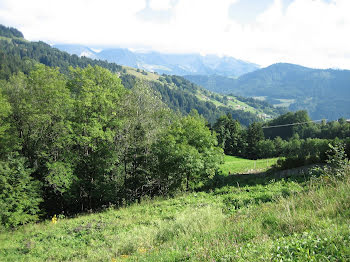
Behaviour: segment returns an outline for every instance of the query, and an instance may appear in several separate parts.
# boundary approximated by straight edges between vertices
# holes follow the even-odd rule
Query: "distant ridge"
[[[256,97],[267,101],[276,105],[285,106],[291,110],[305,109],[309,111],[310,115],[313,119],[319,119],[324,118],[334,120],[341,117],[350,118],[350,70],[318,69],[307,68],[299,65],[284,63],[277,63],[272,65],[241,76],[237,79],[228,78],[223,76],[185,76],[185,78],[212,91],[225,94],[233,93],[238,95]]]
[[[166,54],[154,51],[144,52],[135,52],[125,48],[111,48],[105,49],[100,52],[95,52],[90,48],[85,46],[64,44],[65,45],[54,45],[54,47],[72,54],[80,56],[84,55],[91,58],[106,60],[110,62],[114,62],[119,64],[162,74],[182,75],[198,75],[202,74],[207,75],[220,75],[230,77],[236,77],[256,70],[260,68],[258,65],[230,57],[227,56],[221,57],[214,55],[209,55],[203,56],[199,54]]]

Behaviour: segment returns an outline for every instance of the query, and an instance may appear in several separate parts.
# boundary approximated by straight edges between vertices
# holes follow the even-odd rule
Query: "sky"
[[[350,69],[350,0],[97,0],[0,0],[0,24],[15,27],[22,31],[26,39],[33,41],[41,40],[51,44],[65,43],[80,44],[95,48],[110,46],[152,50],[170,53],[190,53],[213,54],[230,56],[264,66],[279,62],[293,63],[315,68],[331,68]]]

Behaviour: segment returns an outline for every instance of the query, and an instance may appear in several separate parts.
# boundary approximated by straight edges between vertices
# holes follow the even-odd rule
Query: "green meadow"
[[[268,170],[271,166],[277,163],[278,158],[263,159],[253,160],[240,158],[240,157],[225,155],[224,158],[224,162],[221,166],[221,171],[225,174],[231,174],[255,172],[260,172]]]
[[[0,232],[0,261],[348,261],[350,257],[350,229],[349,225],[350,211],[350,180],[347,174],[343,179],[335,179],[324,176],[317,178],[309,174],[297,174],[282,178],[275,174],[269,173],[227,175],[224,171],[223,174],[213,178],[213,182],[197,192],[176,195],[170,198],[143,199],[138,203],[116,209],[112,207],[102,211],[68,218],[61,214],[57,214],[56,218],[39,223],[26,225],[15,230]],[[244,170],[250,161],[226,156],[226,162],[220,167],[223,171],[234,168],[234,161],[240,160],[237,169]]]

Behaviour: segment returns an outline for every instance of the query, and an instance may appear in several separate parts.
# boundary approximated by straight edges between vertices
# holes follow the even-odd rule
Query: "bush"
[[[296,234],[289,238],[281,240],[282,241],[276,243],[276,247],[271,251],[273,252],[272,261],[343,261],[348,260],[349,257],[346,255],[350,239],[348,234],[344,234],[344,236],[338,236],[330,234],[328,235],[318,235],[312,232],[311,233],[305,232],[301,235]]]
[[[322,167],[315,167],[312,171],[314,175],[318,176],[322,176],[327,180],[332,177],[335,178],[341,178],[343,177],[349,172],[350,168],[350,163],[345,152],[345,148],[344,144],[340,143],[334,143],[334,145],[330,144],[329,145],[329,149],[326,153],[328,158],[326,161],[327,165],[326,165]]]

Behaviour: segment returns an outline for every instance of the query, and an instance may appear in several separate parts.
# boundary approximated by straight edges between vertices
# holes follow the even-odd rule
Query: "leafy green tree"
[[[264,139],[264,135],[262,127],[262,124],[260,123],[255,122],[250,125],[247,130],[245,139],[246,139],[247,146],[245,154],[248,158],[252,159],[256,159],[258,156],[258,148],[257,148],[259,141],[263,140]]]
[[[74,201],[79,204],[79,208],[82,210],[94,208],[110,202],[120,192],[120,171],[119,160],[120,152],[117,145],[120,138],[118,135],[123,126],[123,116],[120,111],[120,104],[127,92],[123,86],[118,76],[103,68],[97,66],[93,67],[89,66],[83,69],[78,68],[76,69],[71,68],[71,73],[70,78],[67,84],[74,98],[74,114],[72,118],[72,127],[73,133],[72,140],[74,144],[74,173],[77,177],[75,184]]]
[[[152,194],[156,192],[159,185],[155,179],[152,171],[156,161],[153,150],[153,146],[157,141],[161,133],[167,129],[175,115],[161,100],[160,95],[156,92],[145,82],[140,81],[133,87],[126,97],[124,97],[121,110],[124,112],[125,118],[121,135],[120,148],[122,149],[121,158],[123,163],[124,191],[124,197],[130,200],[138,199],[145,194]]]
[[[285,146],[287,146],[284,144],[288,143],[284,140],[282,140],[282,138],[278,136],[273,140],[275,149],[276,150],[275,155],[276,156],[283,156]]]
[[[66,81],[63,75],[59,73],[58,69],[49,68],[39,64],[28,76],[21,73],[12,76],[3,89],[12,108],[10,118],[11,129],[18,142],[21,155],[27,158],[29,163],[29,167],[33,169],[33,176],[43,183],[45,203],[49,207],[53,204],[46,201],[51,198],[53,202],[60,202],[61,195],[68,190],[74,180],[72,171],[66,163],[71,162],[71,150],[72,146],[71,137],[71,125],[69,120],[72,109],[72,100],[70,96],[70,91],[66,87]]]
[[[311,121],[310,117],[308,115],[307,111],[303,110],[295,112],[289,112],[274,119],[269,122],[268,122],[267,126],[276,126],[283,125],[279,127],[269,128],[264,129],[264,134],[266,138],[274,139],[275,137],[279,136],[283,139],[287,139],[291,138],[294,134],[298,133],[302,133],[305,128],[313,124],[306,124],[306,121],[307,122]],[[305,123],[305,124],[301,125],[297,125],[293,126],[288,124],[294,124],[296,123]]]
[[[270,158],[276,156],[276,150],[275,146],[274,141],[273,141],[269,139],[265,139],[267,140],[262,140],[258,141],[257,146],[256,144],[257,156],[259,158]]]
[[[243,144],[242,143],[242,130],[240,125],[238,121],[233,119],[231,115],[229,114],[220,117],[216,122],[213,127],[214,131],[216,132],[219,145],[224,149],[224,153],[228,155],[240,155],[242,151]]]
[[[3,95],[0,88],[0,159],[3,155],[3,154],[7,152],[9,147],[8,143],[9,135],[8,131],[10,127],[10,125],[7,120],[9,119],[7,119],[11,112],[11,106]]]
[[[13,227],[30,222],[38,220],[40,213],[39,206],[42,201],[40,190],[40,186],[38,182],[33,180],[30,175],[32,170],[28,168],[25,162],[25,159],[18,156],[19,155],[12,154],[2,161],[0,161],[0,225],[7,227]]]
[[[188,190],[197,186],[199,182],[204,182],[208,179],[214,176],[218,169],[218,165],[222,159],[222,150],[217,147],[217,141],[215,135],[212,134],[206,125],[204,118],[199,116],[197,112],[192,112],[191,114],[173,123],[160,139],[156,146],[156,152],[158,160],[158,173],[160,178],[163,191],[173,191],[180,188]]]

